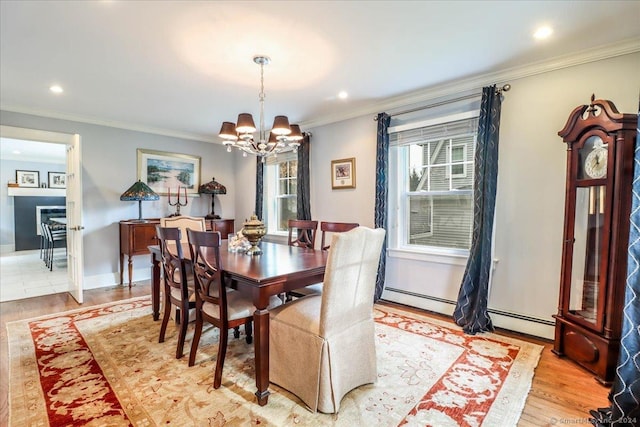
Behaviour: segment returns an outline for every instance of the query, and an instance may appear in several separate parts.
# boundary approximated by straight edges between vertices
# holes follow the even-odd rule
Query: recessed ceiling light
[[[338,98],[341,99],[346,99],[348,97],[348,93],[345,91],[340,91],[338,94]]]
[[[553,33],[553,29],[551,27],[547,26],[541,26],[543,27],[539,27],[534,33],[533,36],[535,39],[542,40],[547,38]]]
[[[13,150],[12,153],[15,154],[20,154],[22,153],[18,150]]]
[[[57,85],[53,85],[50,87],[50,91],[56,94],[59,94],[63,92],[63,88],[61,86]]]

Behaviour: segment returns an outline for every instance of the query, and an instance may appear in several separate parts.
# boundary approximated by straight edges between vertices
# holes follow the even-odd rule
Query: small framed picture
[[[66,188],[66,173],[64,172],[48,172],[48,187],[51,188]]]
[[[36,187],[36,188],[40,186],[39,177],[39,171],[16,170],[16,181],[20,187]]]
[[[356,188],[356,179],[355,158],[349,158],[347,159],[333,160],[331,163],[331,173],[332,189],[339,189]]]

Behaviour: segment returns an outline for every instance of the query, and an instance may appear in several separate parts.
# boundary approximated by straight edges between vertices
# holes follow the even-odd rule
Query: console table
[[[145,222],[134,220],[126,220],[120,221],[120,284],[123,284],[124,266],[124,256],[128,255],[128,283],[130,288],[132,284],[132,274],[133,270],[132,257],[138,255],[149,254],[148,246],[157,244],[156,231],[156,226],[160,224],[160,219],[150,219]]]
[[[207,231],[218,231],[221,235],[221,239],[227,239],[229,234],[235,233],[234,219],[215,219],[211,220],[207,219],[205,221]]]
[[[149,219],[144,222],[133,220],[124,220],[119,222],[120,232],[120,284],[123,284],[124,274],[124,255],[128,256],[128,284],[131,288],[133,268],[132,257],[138,255],[149,254],[148,246],[157,245],[156,226],[160,224],[160,219]],[[222,239],[226,239],[228,235],[235,232],[234,219],[214,219],[205,221],[207,231],[219,231]]]

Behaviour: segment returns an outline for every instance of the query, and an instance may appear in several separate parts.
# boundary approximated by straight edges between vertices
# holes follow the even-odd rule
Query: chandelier
[[[242,151],[245,158],[248,153],[261,157],[264,163],[266,157],[277,154],[290,148],[296,153],[303,137],[299,126],[295,124],[290,125],[287,117],[280,115],[275,117],[270,133],[265,129],[264,120],[264,66],[269,64],[271,60],[266,56],[254,56],[253,61],[260,66],[260,91],[259,95],[260,109],[260,128],[256,129],[252,115],[248,113],[239,114],[236,123],[228,122],[223,122],[219,135],[229,152],[235,147]]]

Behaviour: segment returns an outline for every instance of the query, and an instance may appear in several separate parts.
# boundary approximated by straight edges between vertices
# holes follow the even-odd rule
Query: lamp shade
[[[255,132],[256,130],[252,115],[247,113],[242,113],[238,115],[236,126],[237,132],[242,134],[251,133]]]
[[[226,194],[226,187],[214,180],[216,179],[214,178],[211,179],[213,180],[205,184],[199,186],[198,192],[202,194]]]
[[[141,201],[154,201],[159,200],[159,195],[156,193],[148,186],[144,183],[139,180],[135,183],[120,196],[120,201],[138,201],[139,215],[137,221],[141,222],[145,222],[147,221],[142,219]]]
[[[299,141],[303,139],[303,136],[300,128],[299,125],[295,124],[291,124],[290,126],[291,132],[287,137],[288,140]]]
[[[238,140],[235,123],[229,122],[223,122],[219,133],[219,137],[225,140],[234,141]]]
[[[271,132],[279,136],[282,135],[289,135],[291,132],[291,127],[290,129],[288,118],[285,116],[280,115],[275,117],[273,125]]]
[[[120,201],[152,201],[159,200],[159,195],[156,193],[148,186],[144,183],[139,180],[135,183],[120,196]]]
[[[215,214],[215,194],[226,194],[226,187],[215,180],[213,177],[211,182],[199,186],[198,192],[202,194],[211,194],[211,213],[205,216],[206,219],[220,219],[219,215]]]

